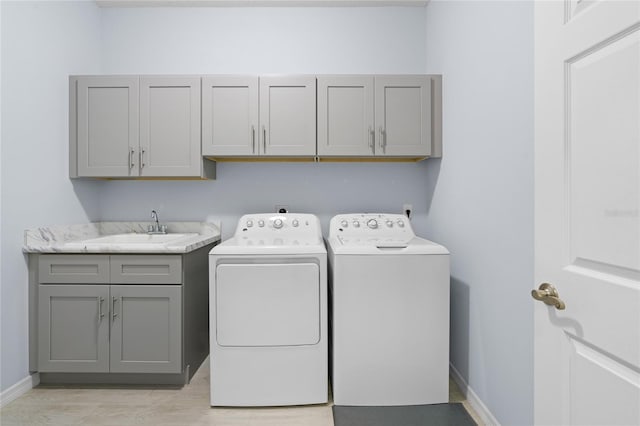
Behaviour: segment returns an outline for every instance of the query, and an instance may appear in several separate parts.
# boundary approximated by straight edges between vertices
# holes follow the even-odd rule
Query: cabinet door
[[[137,160],[139,141],[138,137],[139,107],[138,77],[78,77],[76,95],[77,156],[78,176],[85,177],[118,177],[137,176],[138,172]]]
[[[259,150],[262,155],[271,156],[314,156],[316,152],[316,80],[314,76],[277,76],[277,77],[260,77],[260,145]]]
[[[168,177],[175,176],[182,177],[200,177],[202,164],[200,133],[200,77],[141,77],[140,84],[140,150],[139,159],[141,176],[154,177]]]
[[[206,156],[238,156],[257,155],[258,109],[258,76],[214,76],[202,78],[202,129],[203,133],[202,146],[202,153]]]
[[[161,286],[111,285],[111,322],[110,371],[125,373],[180,373],[182,369],[182,287],[171,285]]]
[[[317,78],[318,90],[318,155],[337,156],[374,156],[374,105],[373,101],[374,81],[373,76],[325,76]]]
[[[109,372],[109,305],[109,285],[39,285],[38,307],[38,332],[39,372]]]
[[[431,88],[429,76],[420,75],[416,76],[407,75],[403,76],[375,76],[375,94],[376,144],[376,155],[387,156],[428,156],[431,152]]]

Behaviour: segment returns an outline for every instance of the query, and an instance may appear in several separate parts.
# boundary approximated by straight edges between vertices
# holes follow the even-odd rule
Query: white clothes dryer
[[[213,248],[209,255],[210,302],[211,406],[278,406],[326,403],[328,398],[327,266],[327,255],[318,218],[310,214],[290,214],[261,214],[245,215],[240,219],[234,236]]]
[[[449,253],[445,247],[415,236],[409,221],[405,216],[390,214],[343,214],[331,218],[328,245],[330,274],[331,372],[333,399],[336,405],[372,406],[432,404],[449,402],[449,298],[450,278]]]

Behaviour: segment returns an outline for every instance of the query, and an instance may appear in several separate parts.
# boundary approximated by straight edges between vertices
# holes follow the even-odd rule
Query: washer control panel
[[[330,224],[329,238],[337,238],[342,244],[387,246],[400,246],[405,245],[415,236],[408,218],[401,214],[376,214],[365,213],[361,214],[343,214],[332,217]]]
[[[259,213],[241,216],[236,229],[235,236],[245,241],[276,241],[281,242],[290,240],[293,241],[315,241],[322,239],[321,228],[319,220],[314,214],[290,213],[282,214],[276,213]]]

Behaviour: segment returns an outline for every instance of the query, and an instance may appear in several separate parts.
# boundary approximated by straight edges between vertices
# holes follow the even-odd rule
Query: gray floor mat
[[[334,426],[476,426],[475,422],[460,403],[402,406],[369,407],[353,406],[333,406]]]

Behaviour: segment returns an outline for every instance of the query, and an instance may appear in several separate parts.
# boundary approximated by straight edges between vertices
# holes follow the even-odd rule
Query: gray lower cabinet
[[[124,373],[180,373],[181,367],[182,338],[181,333],[181,286],[147,286],[111,285],[112,323],[110,345],[110,371]]]
[[[207,255],[211,245],[184,255],[115,255],[55,254],[39,255],[37,259],[37,307],[37,371],[44,373],[120,373],[192,375],[208,353],[208,300]]]
[[[49,372],[109,372],[109,319],[107,315],[107,305],[109,298],[109,285],[40,285],[39,292],[38,339],[39,355],[38,360],[40,371]]]
[[[39,364],[41,372],[181,373],[181,286],[77,285],[51,285],[41,284],[39,294],[40,313],[39,318]]]

